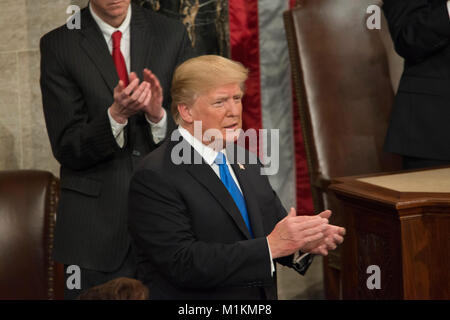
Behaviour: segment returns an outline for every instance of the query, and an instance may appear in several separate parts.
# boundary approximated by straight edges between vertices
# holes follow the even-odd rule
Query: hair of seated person
[[[148,289],[141,281],[134,279],[130,278],[120,277],[107,282],[88,289],[84,291],[78,296],[77,300],[148,300]]]

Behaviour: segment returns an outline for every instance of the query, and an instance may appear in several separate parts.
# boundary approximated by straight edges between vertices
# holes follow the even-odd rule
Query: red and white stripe
[[[244,98],[243,125],[245,129],[279,129],[280,137],[279,170],[277,174],[269,177],[272,186],[287,209],[292,206],[296,207],[298,213],[311,214],[313,210],[305,152],[302,137],[297,106],[292,88],[288,51],[283,22],[283,12],[294,5],[295,0],[229,0],[229,18],[231,58],[244,64],[250,71],[249,78],[246,84],[246,94]]]

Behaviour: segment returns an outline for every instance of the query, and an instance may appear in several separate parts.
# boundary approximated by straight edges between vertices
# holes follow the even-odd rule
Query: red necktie
[[[117,31],[112,34],[113,44],[113,48],[112,55],[115,66],[120,80],[124,82],[125,87],[128,86],[129,82],[127,70],[124,57],[123,56],[120,49],[120,43],[122,35],[121,31]]]

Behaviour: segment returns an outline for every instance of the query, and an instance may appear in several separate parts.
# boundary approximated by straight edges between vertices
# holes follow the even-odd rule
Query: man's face
[[[96,12],[100,15],[109,16],[107,17],[113,18],[125,16],[131,0],[90,0],[91,4]]]
[[[218,87],[208,91],[206,93],[199,96],[191,107],[191,114],[194,121],[202,121],[202,134],[204,135],[205,131],[209,129],[216,129],[220,131],[222,135],[224,144],[228,142],[234,142],[237,138],[236,134],[232,133],[242,128],[242,99],[243,93],[240,86],[236,83]]]

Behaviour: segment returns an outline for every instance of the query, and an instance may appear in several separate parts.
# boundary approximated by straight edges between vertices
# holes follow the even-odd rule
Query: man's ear
[[[177,106],[179,114],[181,118],[185,123],[189,123],[189,124],[193,123],[193,118],[191,113],[191,109],[185,104],[178,104],[178,106]]]

